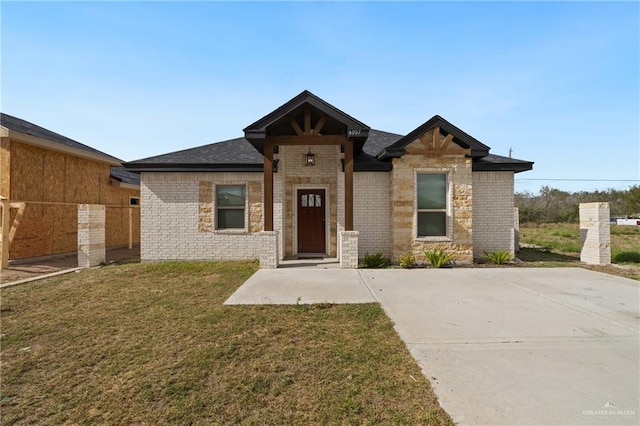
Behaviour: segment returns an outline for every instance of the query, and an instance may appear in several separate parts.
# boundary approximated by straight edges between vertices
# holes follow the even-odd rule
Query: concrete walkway
[[[283,269],[260,269],[243,284],[229,299],[224,302],[225,305],[260,304],[293,304],[332,303],[336,304],[355,303],[372,303],[377,302],[360,276],[358,270],[296,268],[291,267]]]
[[[577,268],[507,268],[424,270],[322,270],[292,268],[285,270],[261,270],[249,279],[226,303],[361,303],[379,301],[394,323],[398,333],[431,382],[443,407],[458,424],[527,425],[640,424],[640,282]]]

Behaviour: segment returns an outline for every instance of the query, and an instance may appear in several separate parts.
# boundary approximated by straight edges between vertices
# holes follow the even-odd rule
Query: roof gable
[[[308,108],[315,117],[311,117],[312,120],[323,121],[320,125],[322,134],[343,134],[356,142],[357,150],[361,148],[368,136],[370,128],[365,124],[345,113],[307,90],[306,90],[265,116],[243,129],[246,138],[259,152],[263,152],[264,141],[268,135],[275,135],[296,134],[296,130],[293,126],[302,124],[305,108]]]
[[[412,131],[408,134],[378,153],[378,158],[381,159],[399,157],[404,154],[405,147],[426,133],[439,126],[442,136],[453,134],[453,142],[463,148],[470,149],[471,156],[475,158],[480,158],[489,154],[490,148],[438,115],[435,115],[420,126]]]
[[[345,113],[307,90],[304,91],[270,113],[243,129],[245,133],[245,137],[253,135],[253,134],[266,131],[266,128],[280,119],[286,116],[304,104],[308,104],[321,111],[328,116],[341,122],[347,125],[348,129],[355,130],[367,131],[371,128],[365,124]]]

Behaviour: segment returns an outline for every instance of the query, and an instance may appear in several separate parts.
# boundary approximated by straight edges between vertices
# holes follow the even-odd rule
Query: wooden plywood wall
[[[110,165],[17,142],[11,140],[11,153],[10,184],[11,200],[27,202],[23,219],[13,241],[9,255],[10,259],[15,259],[73,252],[77,250],[77,204],[102,204],[108,206],[128,206],[130,197],[139,197],[139,191],[121,187],[110,179]],[[106,221],[106,246],[127,245],[129,240],[129,217],[128,208],[108,207]],[[139,243],[140,227],[139,208],[133,208],[133,243]],[[60,204],[40,204],[40,202],[55,203]]]
[[[10,199],[10,139],[7,137],[2,137],[0,140],[0,196],[3,196]]]

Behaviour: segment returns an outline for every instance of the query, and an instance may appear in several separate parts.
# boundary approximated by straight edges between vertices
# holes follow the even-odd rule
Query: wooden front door
[[[298,253],[326,253],[325,239],[326,237],[325,230],[325,189],[302,189],[297,191],[297,215]]]

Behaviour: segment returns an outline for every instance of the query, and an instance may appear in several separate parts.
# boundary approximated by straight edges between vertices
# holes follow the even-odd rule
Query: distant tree
[[[634,185],[628,190],[625,199],[625,209],[628,213],[626,214],[635,216],[640,218],[640,185]]]
[[[589,202],[609,202],[611,216],[640,216],[640,185],[635,185],[624,191],[615,189],[577,192],[573,193],[564,191],[547,186],[543,186],[537,195],[527,191],[515,194],[515,205],[520,209],[520,222],[548,223],[559,222],[577,222],[579,218],[579,204]]]

